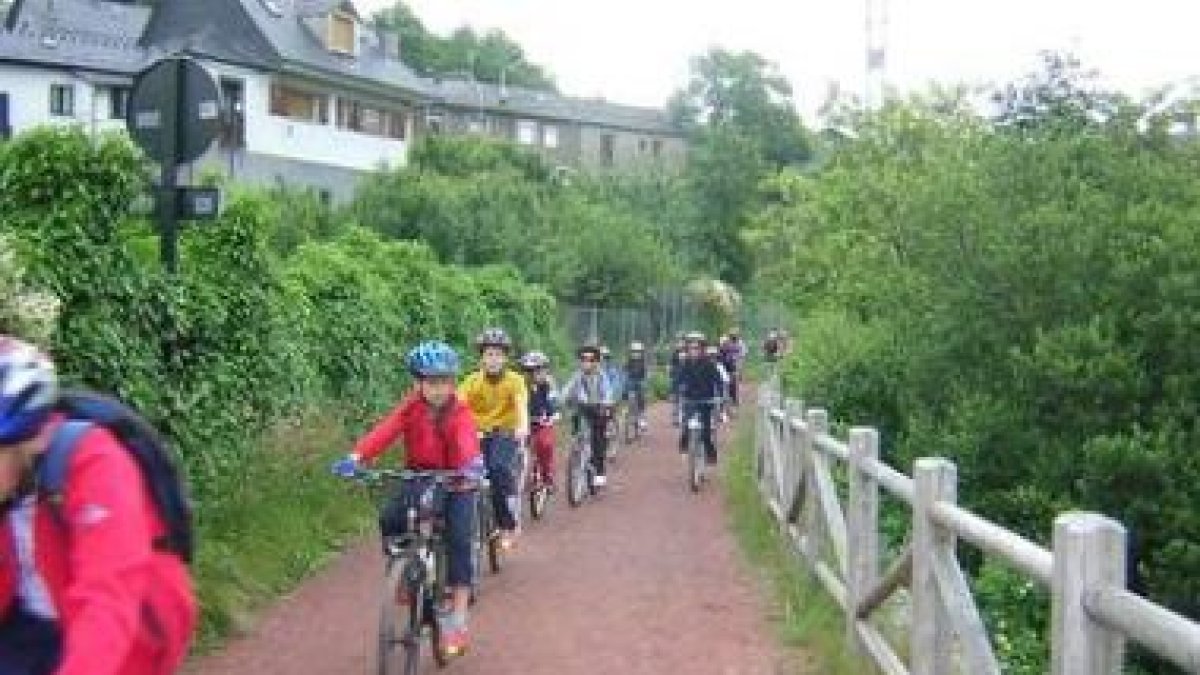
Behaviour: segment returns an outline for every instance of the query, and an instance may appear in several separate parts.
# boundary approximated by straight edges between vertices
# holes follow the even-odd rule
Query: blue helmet
[[[408,354],[406,362],[409,371],[417,378],[455,376],[459,370],[459,358],[455,350],[444,342],[436,341],[426,341],[413,348]]]
[[[48,358],[33,346],[15,339],[0,335],[0,444],[14,444],[24,442],[37,434],[48,419],[57,397],[57,379],[54,367]]]

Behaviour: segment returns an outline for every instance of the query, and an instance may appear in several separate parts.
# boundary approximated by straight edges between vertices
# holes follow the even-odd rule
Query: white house
[[[259,183],[284,183],[314,187],[331,198],[348,199],[360,177],[382,165],[403,164],[413,129],[414,112],[427,95],[425,82],[400,63],[398,41],[366,27],[350,2],[327,0],[160,0],[154,9],[111,0],[19,0],[9,8],[5,32],[0,34],[0,131],[15,133],[41,124],[78,124],[93,132],[123,128],[126,103],[134,74],[156,59],[171,53],[185,53],[198,59],[219,83],[224,110],[221,135],[209,154],[194,164],[191,170],[219,169],[240,180]]]
[[[221,134],[209,153],[190,167],[193,173],[216,169],[244,182],[309,186],[332,200],[348,200],[361,177],[383,165],[403,165],[413,133],[471,132],[471,125],[440,125],[437,120],[488,118],[494,134],[536,147],[551,160],[562,165],[613,167],[679,159],[685,149],[682,135],[672,128],[662,111],[563,97],[550,93],[420,78],[400,61],[399,37],[367,27],[350,0],[157,0],[150,6],[133,5],[133,0],[15,0],[7,8],[0,2],[5,29],[0,32],[0,136],[45,124],[77,124],[94,133],[123,128],[132,77],[153,62],[170,54],[188,54],[207,68],[220,88],[223,109]]]

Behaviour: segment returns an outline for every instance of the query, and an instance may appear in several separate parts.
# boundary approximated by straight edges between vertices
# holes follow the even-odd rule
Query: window
[[[329,49],[351,55],[355,54],[355,22],[352,16],[342,13],[334,13],[330,15]]]
[[[9,117],[9,94],[6,92],[0,92],[0,139],[8,140],[12,134],[11,124]]]
[[[114,86],[109,89],[110,115],[110,119],[125,119],[127,115],[130,90],[126,87]]]
[[[245,134],[244,85],[241,80],[226,78],[220,78],[220,87],[224,106],[219,143],[222,148],[244,148],[246,143]]]
[[[660,139],[654,139],[652,142],[652,153],[654,157],[660,157],[662,153],[663,147],[663,141]]]
[[[270,93],[270,111],[272,115],[283,117],[296,121],[324,124],[328,124],[328,102],[327,97],[323,95],[305,91],[281,84],[272,83]]]
[[[551,125],[543,125],[543,145],[548,148],[558,148],[558,131],[557,126]]]
[[[644,137],[639,140],[639,153],[646,153],[649,147],[648,142]]]
[[[519,144],[526,145],[534,145],[537,141],[537,122],[530,120],[518,120],[517,125],[517,139]]]
[[[615,136],[611,134],[605,134],[601,136],[601,164],[604,166],[613,166],[615,158]]]
[[[425,124],[430,133],[438,134],[444,130],[444,119],[442,115],[438,114],[428,114],[425,119]]]
[[[339,98],[337,106],[337,124],[338,128],[366,134],[403,140],[406,136],[407,126],[407,115],[401,111],[382,108],[351,99]]]
[[[74,100],[74,85],[51,85],[50,92],[50,114],[56,116],[74,116],[75,101]]]

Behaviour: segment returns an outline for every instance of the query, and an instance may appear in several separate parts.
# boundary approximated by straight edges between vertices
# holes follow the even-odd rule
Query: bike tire
[[[490,570],[493,574],[497,574],[501,571],[503,554],[501,547],[501,540],[498,532],[495,532],[488,537],[488,546],[487,550],[489,566]]]
[[[548,490],[543,486],[537,486],[529,492],[529,503],[531,516],[536,520],[541,520],[545,513],[546,508],[548,504]]]
[[[443,648],[441,628],[435,616],[429,623],[430,627],[430,643],[434,661],[438,668],[444,668],[449,664],[450,659],[446,654]]]
[[[396,646],[402,644],[402,639],[398,634],[398,627],[401,623],[401,614],[406,622],[412,607],[402,608],[396,603],[397,591],[403,580],[403,563],[392,559],[388,564],[382,589],[377,640],[377,667],[376,671],[378,675],[399,675],[400,665],[396,656]]]
[[[640,435],[640,428],[638,422],[640,418],[640,411],[636,404],[631,402],[630,407],[626,410],[626,414],[623,432],[624,439],[626,446],[634,446]]]
[[[419,582],[409,587],[410,597],[406,620],[406,629],[401,643],[404,650],[404,675],[415,675],[419,672],[422,635],[422,629],[427,619],[425,615],[426,590],[424,582]],[[403,565],[399,567],[399,576],[403,578]]]
[[[568,503],[573,507],[577,507],[582,503],[585,489],[586,471],[582,465],[583,457],[582,451],[577,440],[571,450],[568,457],[566,482]]]
[[[688,458],[689,482],[690,488],[693,493],[699,493],[702,478],[702,461],[700,457],[700,444],[697,431],[689,431]]]

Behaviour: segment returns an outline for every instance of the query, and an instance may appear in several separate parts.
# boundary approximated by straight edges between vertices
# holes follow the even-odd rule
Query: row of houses
[[[398,36],[371,28],[349,0],[156,0],[148,5],[128,0],[13,0],[6,8],[0,0],[0,135],[7,136],[41,124],[76,124],[94,133],[122,128],[134,75],[161,57],[182,53],[200,60],[219,84],[223,106],[221,132],[210,153],[189,167],[194,173],[216,169],[242,182],[312,187],[328,200],[346,200],[361,177],[382,165],[403,165],[410,142],[426,133],[480,134],[508,139],[542,153],[554,166],[576,171],[623,171],[642,167],[677,168],[685,157],[687,143],[662,110],[462,80],[421,78],[402,62]]]

